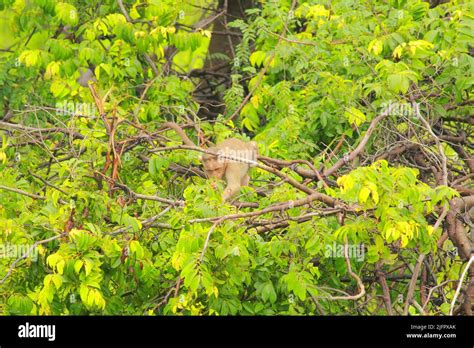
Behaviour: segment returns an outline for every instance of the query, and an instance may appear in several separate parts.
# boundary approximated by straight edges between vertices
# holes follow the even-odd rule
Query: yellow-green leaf
[[[84,263],[82,260],[77,260],[74,265],[74,269],[76,273],[79,273]]]
[[[367,187],[363,187],[359,193],[359,202],[364,203],[366,202],[370,194],[370,189]]]

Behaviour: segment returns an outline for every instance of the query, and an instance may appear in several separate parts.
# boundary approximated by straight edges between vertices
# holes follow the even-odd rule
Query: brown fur
[[[206,175],[210,178],[225,179],[227,185],[222,195],[223,201],[227,201],[240,191],[241,186],[247,186],[250,179],[248,172],[251,164],[246,163],[220,157],[219,154],[224,155],[243,158],[250,160],[256,161],[258,153],[258,147],[256,142],[245,142],[239,139],[233,138],[229,138],[208,149],[217,155],[205,153],[201,158]],[[184,144],[191,146],[196,146],[185,133],[180,126],[172,122],[166,122],[163,126],[168,128],[172,128],[181,138]]]

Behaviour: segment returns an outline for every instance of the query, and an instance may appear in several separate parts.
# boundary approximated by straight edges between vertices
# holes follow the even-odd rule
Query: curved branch
[[[359,293],[355,295],[341,296],[331,296],[327,299],[332,300],[356,300],[362,298],[365,294],[365,288],[359,276],[355,273],[352,270],[348,253],[348,249],[347,236],[346,238],[346,242],[344,246],[344,256],[346,261],[347,269],[348,272],[351,277],[356,280],[359,289]]]
[[[360,154],[365,147],[376,126],[381,120],[390,115],[391,112],[394,106],[390,105],[390,107],[384,112],[372,120],[364,136],[357,147],[348,155],[341,158],[330,168],[324,171],[323,177],[327,177],[333,174],[344,165],[353,160]]]

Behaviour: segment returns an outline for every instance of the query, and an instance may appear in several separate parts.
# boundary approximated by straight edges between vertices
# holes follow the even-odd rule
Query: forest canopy
[[[0,0],[0,314],[14,315],[472,315],[474,295],[473,231],[474,201],[473,115],[472,110],[474,5],[472,1],[246,0],[106,0],[100,1]],[[227,161],[222,180],[211,176],[202,159],[227,138],[239,144],[256,144],[255,160],[240,165],[251,179],[239,181],[230,199],[222,199],[231,182]],[[193,145],[185,144],[181,130]]]

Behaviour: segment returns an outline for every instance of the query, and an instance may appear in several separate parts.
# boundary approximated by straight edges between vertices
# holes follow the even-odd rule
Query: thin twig
[[[474,260],[474,255],[472,255],[469,260],[459,280],[458,286],[451,304],[450,311],[450,315],[453,315],[453,312],[455,304],[460,292],[461,287],[467,272]]]
[[[314,201],[320,201],[326,204],[335,207],[337,201],[331,197],[318,192],[317,192],[297,200],[292,200],[280,203],[275,204],[261,210],[257,210],[252,212],[244,213],[240,213],[221,216],[206,218],[194,219],[188,222],[193,223],[208,222],[222,219],[223,220],[229,220],[247,218],[262,215],[270,212],[279,211],[283,211],[305,205],[309,204]],[[341,206],[338,208],[343,208],[341,203]]]
[[[151,227],[155,221],[167,213],[167,212],[174,206],[170,205],[158,214],[151,217],[142,221],[141,222],[142,227]],[[112,235],[116,235],[125,232],[131,228],[133,227],[131,226],[127,226],[115,230],[111,232],[106,234]],[[171,227],[171,226],[172,225],[168,226]]]
[[[412,302],[413,297],[416,283],[421,269],[421,266],[425,257],[425,255],[424,254],[420,254],[418,258],[417,263],[413,271],[413,272],[409,285],[406,299],[404,307],[404,315],[407,315],[409,306]]]
[[[361,298],[365,295],[365,288],[362,281],[358,275],[352,271],[350,260],[348,253],[348,248],[349,248],[346,236],[346,241],[344,247],[344,256],[346,261],[347,269],[348,272],[351,277],[356,280],[359,289],[359,293],[355,295],[343,296],[331,296],[327,299],[332,300],[357,300]]]
[[[442,184],[446,186],[448,186],[448,180],[447,161],[446,154],[445,156],[444,150],[441,143],[429,124],[426,120],[421,114],[419,110],[419,104],[413,101],[412,102],[412,106],[414,111],[416,115],[420,120],[426,128],[429,134],[432,136],[436,143],[441,158],[442,174]]]
[[[203,247],[199,261],[202,262],[203,259],[205,254],[206,249],[207,249],[211,234],[215,229],[223,220],[222,218],[214,222],[208,233]]]
[[[31,193],[15,188],[10,187],[2,185],[0,185],[0,189],[20,194],[26,196],[30,197],[30,198],[43,200],[46,198],[43,196],[41,196]]]
[[[60,234],[40,241],[35,242],[27,251],[26,253],[19,258],[14,261],[10,267],[9,270],[2,280],[0,281],[0,285],[4,283],[6,280],[12,273],[17,264],[23,259],[27,258],[28,256],[38,245],[47,243],[51,241],[55,240],[68,234],[66,233],[68,232],[64,232]]]

